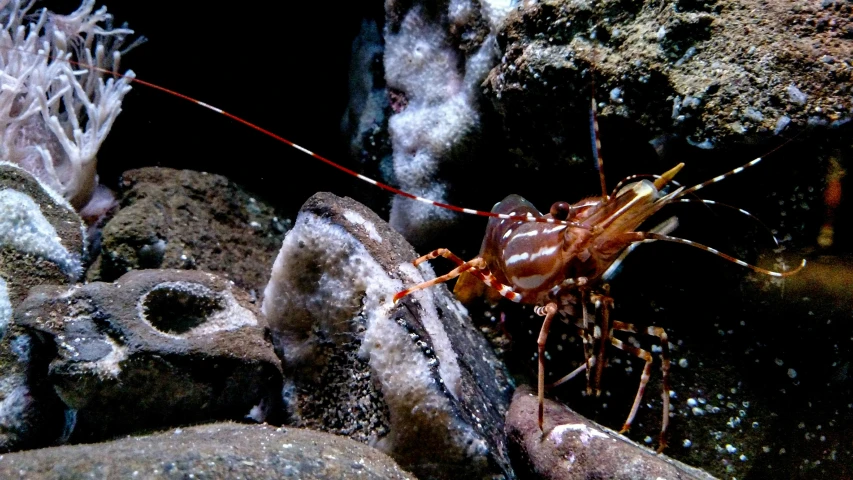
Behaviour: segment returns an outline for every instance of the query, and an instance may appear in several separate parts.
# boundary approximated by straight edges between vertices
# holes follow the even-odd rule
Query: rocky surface
[[[696,2],[690,1],[634,3],[630,5],[615,0],[594,3],[554,0],[532,3],[511,13],[504,25],[499,39],[504,56],[500,65],[491,71],[488,81],[490,94],[503,117],[510,145],[521,158],[534,162],[556,158],[567,159],[576,153],[590,150],[586,114],[593,84],[601,118],[618,117],[649,133],[649,141],[654,135],[675,134],[702,148],[726,148],[752,141],[765,140],[784,131],[787,126],[836,126],[849,122],[853,113],[850,86],[853,65],[851,6],[843,2],[763,2],[759,0]]]
[[[381,452],[349,439],[310,430],[222,423],[173,430],[149,436],[127,438],[102,444],[67,446],[0,455],[0,474],[3,478],[84,479],[137,478],[143,479],[206,478],[239,478],[249,480],[296,478],[311,480],[363,479],[378,480],[414,479]]]
[[[374,213],[351,199],[320,193],[305,203],[274,264],[271,281],[264,294],[263,311],[267,316],[287,374],[292,376],[292,384],[285,385],[285,400],[291,423],[350,436],[378,447],[421,478],[481,478],[485,476],[513,477],[506,454],[502,429],[510,388],[504,369],[463,310],[443,285],[406,297],[395,306],[391,300],[395,293],[434,275],[426,265],[418,270],[409,263],[417,256],[412,248]]]
[[[567,407],[546,399],[544,433],[538,427],[538,401],[535,393],[526,385],[516,389],[507,418],[506,430],[515,465],[520,475],[527,467],[527,473],[542,479],[579,479],[600,478],[634,480],[656,480],[662,478],[671,479],[710,480],[714,478],[706,473],[675,461],[634,443],[622,436],[575,413]]]
[[[121,209],[104,227],[102,235],[102,253],[86,275],[88,280],[112,281],[130,270],[150,268],[170,268],[200,270],[217,273],[235,282],[239,287],[257,294],[268,281],[269,268],[289,223],[277,216],[272,207],[255,199],[237,185],[222,176],[200,172],[151,167],[128,171],[123,174],[119,192]]]
[[[19,167],[5,162],[0,162],[0,276],[5,280],[6,294],[11,307],[22,301],[31,287],[43,284],[67,284],[76,280],[82,274],[82,263],[86,253],[83,224],[80,218],[69,204],[62,197],[43,186],[31,175]]]
[[[227,280],[205,272],[169,270],[145,270],[128,273],[113,283],[97,282],[71,288],[41,287],[33,290],[30,295],[15,311],[14,324],[36,334],[32,340],[39,347],[56,353],[49,366],[36,363],[29,368],[45,367],[43,373],[72,413],[70,441],[92,441],[147,429],[220,419],[251,419],[262,421],[277,410],[281,388],[281,374],[279,362],[267,337],[266,325],[246,294]]]
[[[0,452],[42,447],[65,441],[69,435],[73,416],[64,403],[60,400],[47,376],[47,372],[57,350],[51,346],[42,344],[36,335],[12,322],[8,325],[0,342]]]

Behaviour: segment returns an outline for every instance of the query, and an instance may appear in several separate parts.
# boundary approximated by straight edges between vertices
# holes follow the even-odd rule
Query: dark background
[[[148,41],[124,55],[121,70],[132,69],[139,78],[195,98],[253,122],[307,148],[343,163],[350,161],[339,127],[347,102],[349,59],[352,41],[358,32],[364,17],[382,18],[382,3],[376,1],[372,11],[364,6],[371,2],[342,2],[332,7],[324,2],[261,2],[227,3],[228,9],[203,1],[153,2],[99,0],[114,17],[115,26],[125,23]],[[314,192],[323,189],[349,195],[357,183],[306,155],[235,122],[192,103],[136,84],[123,103],[123,110],[98,156],[101,182],[113,187],[124,170],[153,165],[200,170],[226,175],[271,202],[293,211]],[[79,5],[79,0],[39,2],[57,12],[71,12]]]

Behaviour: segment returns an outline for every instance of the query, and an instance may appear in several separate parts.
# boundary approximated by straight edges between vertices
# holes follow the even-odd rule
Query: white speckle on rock
[[[0,338],[2,338],[5,334],[6,327],[11,319],[12,311],[11,303],[8,294],[8,290],[6,282],[1,276],[0,278]]]
[[[374,224],[368,221],[361,215],[357,212],[350,210],[345,210],[342,215],[349,221],[354,224],[360,225],[368,234],[371,239],[381,244],[383,240],[379,234]]]
[[[128,358],[127,353],[127,347],[117,343],[108,335],[103,336],[112,349],[107,355],[98,360],[97,365],[101,373],[105,373],[117,379],[122,370],[120,366],[120,363]]]
[[[548,437],[549,439],[557,445],[561,445],[566,432],[573,431],[579,432],[579,439],[583,445],[588,445],[591,439],[596,437],[606,439],[611,437],[596,429],[591,428],[584,424],[565,424],[554,427]]]
[[[799,105],[803,105],[806,103],[808,96],[800,90],[797,86],[792,83],[787,88],[787,92],[789,96],[790,101],[794,103]]]

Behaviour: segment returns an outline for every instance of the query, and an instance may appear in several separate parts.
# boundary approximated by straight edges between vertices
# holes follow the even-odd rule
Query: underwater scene
[[[853,166],[853,5],[849,0],[397,0],[350,2],[258,2],[224,8],[193,0],[163,4],[109,0],[0,0],[0,478],[612,479],[853,479],[853,213],[848,172]]]

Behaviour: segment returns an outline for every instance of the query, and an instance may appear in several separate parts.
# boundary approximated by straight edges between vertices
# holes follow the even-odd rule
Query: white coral
[[[111,27],[112,18],[103,7],[93,12],[95,0],[85,0],[75,12],[61,16],[44,9],[29,16],[34,0],[0,0],[0,146],[0,158],[20,165],[67,199],[79,210],[90,200],[97,185],[96,154],[121,110],[121,100],[129,90],[134,74],[130,70],[123,76],[117,76],[121,54],[119,49],[132,30]]]

